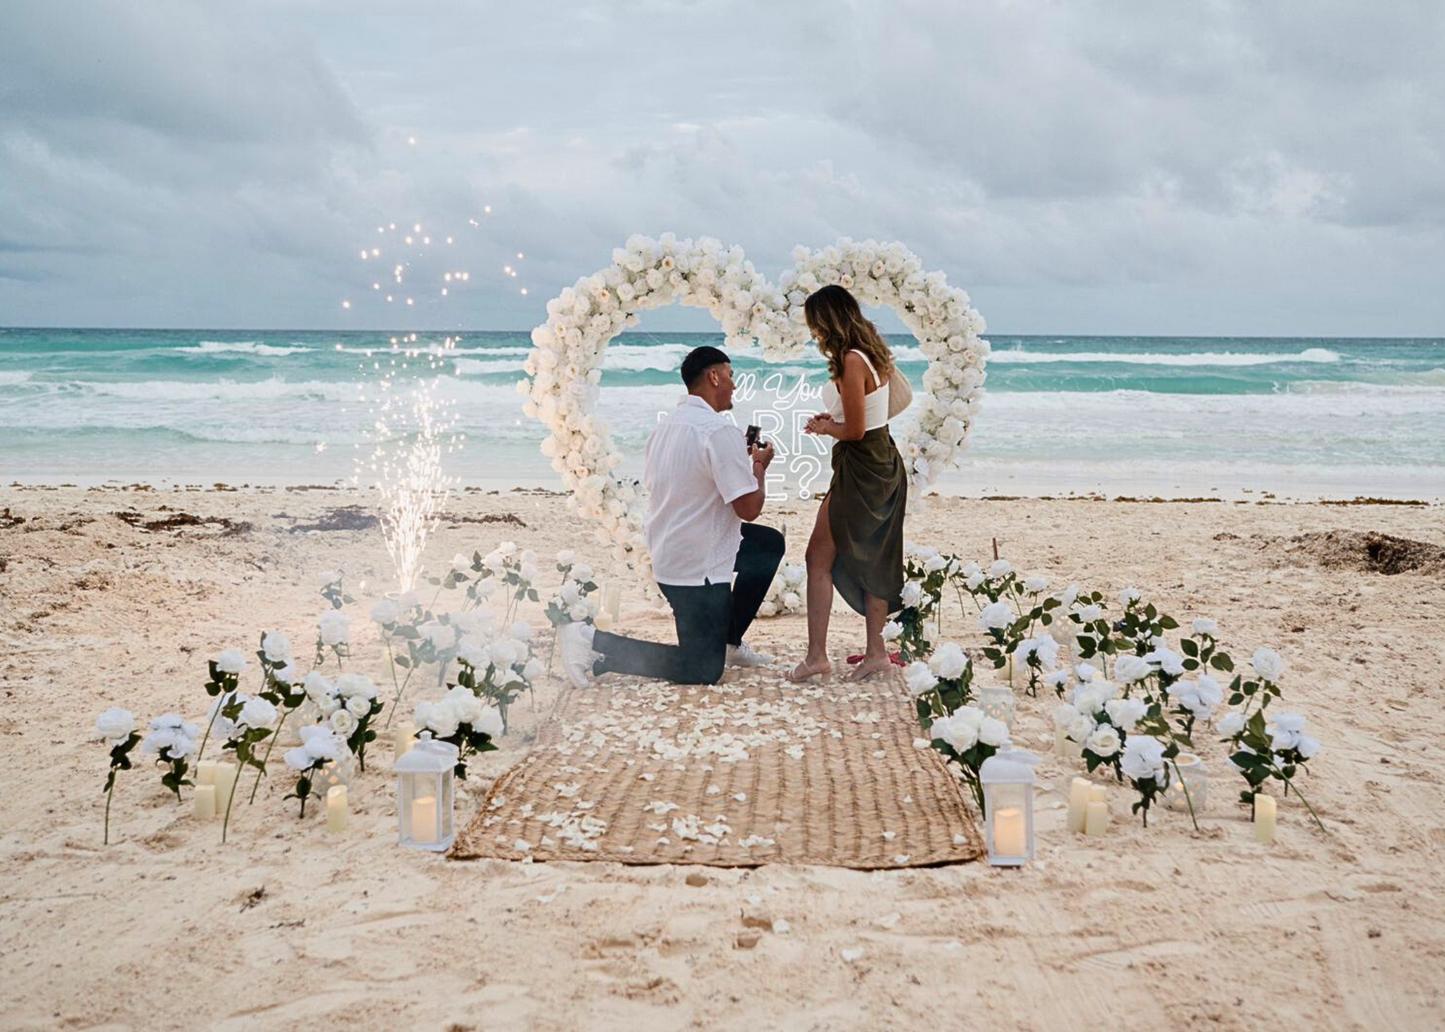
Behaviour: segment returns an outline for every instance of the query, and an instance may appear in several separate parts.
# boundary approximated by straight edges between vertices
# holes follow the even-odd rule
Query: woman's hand
[[[828,413],[818,413],[811,417],[805,425],[804,429],[806,433],[817,435],[832,435],[838,424]]]

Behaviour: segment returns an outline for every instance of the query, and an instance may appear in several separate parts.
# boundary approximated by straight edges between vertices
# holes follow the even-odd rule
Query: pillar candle
[[[1088,792],[1088,802],[1096,802],[1107,803],[1107,790],[1104,786],[1090,785]]]
[[[214,774],[215,784],[215,804],[218,813],[224,813],[230,802],[237,776],[237,767],[235,763],[223,761],[217,763]]]
[[[415,743],[416,728],[414,723],[410,721],[403,721],[398,723],[395,731],[394,758],[399,759],[409,751]]]
[[[425,796],[413,800],[411,808],[411,831],[413,840],[420,843],[434,843],[438,841],[437,817],[437,800],[435,796]]]
[[[1079,833],[1084,831],[1091,784],[1086,778],[1074,777],[1070,786],[1067,827],[1070,832]]]
[[[594,618],[593,623],[596,630],[607,632],[613,631],[614,623],[614,619],[612,614],[605,610],[600,610]]]
[[[202,761],[196,767],[196,786],[214,786],[216,782],[215,772],[218,765],[216,761]]]
[[[999,810],[994,814],[993,827],[993,836],[994,852],[1002,856],[1023,856],[1027,854],[1025,816],[1020,808],[1014,807]]]
[[[1267,844],[1273,843],[1275,839],[1277,816],[1277,806],[1276,801],[1272,796],[1262,795],[1256,795],[1254,803],[1254,836],[1257,841]]]
[[[328,832],[340,832],[346,830],[348,823],[348,794],[346,785],[335,785],[328,790],[326,801],[327,818],[326,827]]]
[[[614,581],[606,584],[603,589],[603,608],[610,616],[614,624],[620,615],[621,585]]]
[[[1085,827],[1086,834],[1092,836],[1103,835],[1108,827],[1110,816],[1107,803],[1100,801],[1090,801],[1087,805],[1087,811]]]
[[[193,815],[197,820],[213,820],[216,815],[216,789],[214,784],[202,784],[195,787]]]

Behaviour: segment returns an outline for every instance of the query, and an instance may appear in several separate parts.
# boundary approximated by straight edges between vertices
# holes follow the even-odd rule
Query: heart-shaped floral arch
[[[599,521],[598,540],[615,545],[618,560],[649,563],[643,526],[647,500],[635,486],[618,482],[613,471],[623,462],[604,423],[594,414],[606,345],[639,320],[639,313],[675,303],[709,309],[723,328],[729,348],[745,348],[756,339],[767,361],[797,359],[811,339],[803,317],[806,296],[824,285],[839,284],[850,290],[862,305],[891,307],[917,339],[930,364],[915,402],[919,418],[899,444],[910,474],[911,496],[918,496],[957,460],[982,395],[989,344],[979,336],[985,325],[962,289],[948,285],[944,272],[924,272],[921,260],[901,244],[843,240],[817,251],[796,247],[793,267],[774,285],[756,271],[739,246],[726,248],[714,238],[682,239],[667,233],[657,240],[635,235],[613,253],[613,265],[580,280],[547,303],[547,322],[532,331],[533,349],[517,389],[528,396],[524,412],[541,420],[551,433],[541,447],[572,493],[571,504],[583,515]]]

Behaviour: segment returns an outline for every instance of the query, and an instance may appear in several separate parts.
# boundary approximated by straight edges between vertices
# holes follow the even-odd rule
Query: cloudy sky
[[[1157,3],[1134,0],[846,0],[777,2],[653,0],[559,4],[294,0],[245,4],[7,0],[0,16],[0,324],[232,327],[528,328],[556,289],[602,266],[630,232],[711,235],[742,246],[759,267],[776,276],[796,243],[823,244],[841,236],[901,240],[967,290],[995,333],[1445,335],[1445,7],[1436,0]],[[370,291],[380,263],[361,263],[359,249],[401,243],[376,229],[392,222],[455,238],[450,252],[417,257],[411,310]],[[653,313],[647,328],[708,328],[696,312]],[[439,297],[442,269],[469,270],[467,283]]]

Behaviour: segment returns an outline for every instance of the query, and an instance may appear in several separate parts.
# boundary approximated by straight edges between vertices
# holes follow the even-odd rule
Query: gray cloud
[[[776,273],[796,242],[822,244],[840,235],[901,239],[970,292],[997,332],[1440,334],[1445,305],[1433,283],[1445,252],[1445,17],[1434,2],[1155,5],[1082,2],[772,4],[651,2],[486,10],[459,1],[414,7],[321,0],[227,10],[216,5],[46,4],[37,1],[0,9],[0,33],[16,57],[0,68],[0,323],[529,327],[552,291],[603,264],[629,232],[707,234],[743,244],[760,268]],[[356,260],[379,223],[418,222],[458,234],[455,251],[414,258],[418,304],[404,313],[369,291],[379,271]],[[478,271],[468,286],[442,301],[429,287],[450,260]],[[650,315],[648,327],[706,327],[693,312]]]

